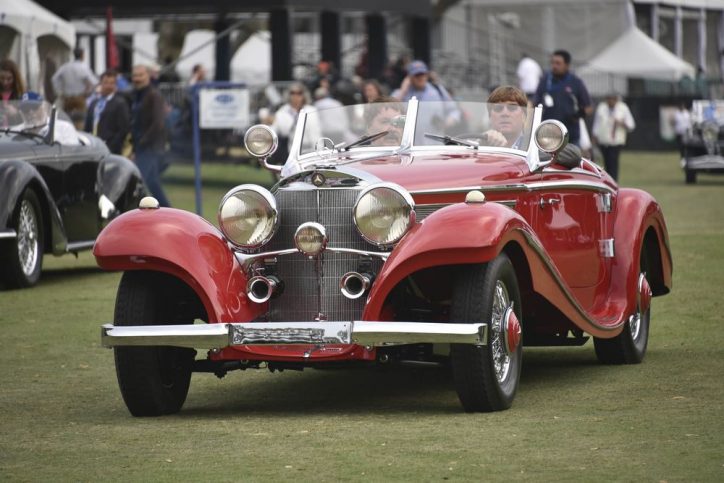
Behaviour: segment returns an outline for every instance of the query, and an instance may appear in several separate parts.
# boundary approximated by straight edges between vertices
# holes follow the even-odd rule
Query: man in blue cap
[[[450,94],[446,91],[444,87],[438,84],[434,84],[429,81],[430,73],[425,62],[419,60],[415,60],[409,63],[407,70],[408,74],[399,88],[392,93],[392,96],[404,102],[408,101],[414,96],[420,101],[452,101]]]
[[[443,129],[453,126],[460,120],[460,112],[447,90],[442,85],[430,82],[430,73],[425,62],[418,60],[414,60],[407,66],[408,75],[403,81],[400,87],[392,93],[392,97],[404,102],[408,101],[413,97],[422,102],[433,101],[447,101],[447,103],[426,108],[436,110],[425,117],[432,122],[422,126],[421,132],[438,132]]]

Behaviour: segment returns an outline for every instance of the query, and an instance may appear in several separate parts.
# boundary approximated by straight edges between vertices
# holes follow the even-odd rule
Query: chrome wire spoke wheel
[[[469,267],[459,276],[454,285],[450,320],[471,323],[481,322],[487,326],[487,341],[482,345],[451,344],[450,351],[451,363],[456,391],[465,411],[470,412],[503,410],[510,407],[517,391],[522,363],[522,302],[514,266],[506,254],[502,253],[490,262]]]
[[[504,319],[507,308],[510,304],[510,300],[507,289],[501,280],[496,281],[491,318],[491,346],[496,377],[499,382],[505,381],[509,373],[511,358],[505,346],[505,328]]]
[[[21,267],[25,275],[29,276],[34,272],[37,262],[39,251],[38,241],[39,235],[38,220],[31,202],[24,198],[21,204],[19,218],[17,238],[18,247],[18,251]]]
[[[629,327],[633,340],[636,341],[639,339],[640,334],[641,322],[642,315],[640,311],[630,318],[629,323]]]

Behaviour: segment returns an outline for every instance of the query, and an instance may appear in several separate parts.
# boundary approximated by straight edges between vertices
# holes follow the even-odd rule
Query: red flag
[[[107,6],[106,25],[106,69],[117,69],[120,63],[118,50],[112,27],[112,6]]]

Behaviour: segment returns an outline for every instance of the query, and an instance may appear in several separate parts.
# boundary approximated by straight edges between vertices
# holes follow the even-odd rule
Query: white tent
[[[246,40],[238,49],[233,56],[231,62],[231,76],[233,81],[238,82],[243,82],[249,85],[269,84],[271,80],[271,34],[267,31],[261,31],[255,33]]]
[[[70,52],[75,44],[75,30],[72,25],[41,6],[29,0],[0,0],[0,58],[10,58],[17,63],[25,79],[28,90],[44,91],[42,85],[46,70],[52,70],[52,63],[56,67],[70,59]]]
[[[197,64],[201,64],[205,69],[207,73],[207,80],[213,80],[215,71],[215,64],[216,46],[215,39],[216,35],[213,30],[203,29],[199,29],[190,31],[186,34],[179,59],[176,65],[176,71],[180,78],[185,81],[189,79],[191,75],[193,67]]]
[[[625,77],[630,77],[652,79],[668,81],[677,81],[686,76],[693,78],[695,74],[695,68],[656,42],[636,27],[631,27],[601,52],[586,63],[578,72],[583,76],[604,73]]]

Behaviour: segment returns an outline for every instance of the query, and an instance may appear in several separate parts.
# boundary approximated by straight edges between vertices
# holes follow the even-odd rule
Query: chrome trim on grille
[[[379,347],[383,346],[426,343],[449,343],[483,345],[487,343],[488,325],[483,323],[443,323],[364,321],[326,321],[322,322],[226,323],[183,325],[128,326],[103,325],[101,329],[101,345],[108,348],[123,346],[169,346],[208,349],[219,349],[231,346],[265,345],[350,344]]]
[[[355,300],[346,299],[339,291],[339,280],[345,273],[362,270],[373,274],[378,273],[389,254],[366,242],[358,233],[352,221],[352,208],[363,185],[325,189],[315,189],[308,184],[299,182],[279,189],[274,193],[281,215],[281,225],[274,237],[264,249],[265,253],[237,254],[237,258],[248,269],[275,275],[285,284],[285,291],[269,301],[269,310],[264,318],[271,322],[323,319],[332,320],[352,320],[361,318],[366,302],[365,296]],[[325,227],[329,240],[328,246],[320,256],[311,260],[293,248],[293,235],[299,225],[306,222],[315,222]],[[275,264],[261,263],[273,259]]]

